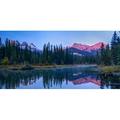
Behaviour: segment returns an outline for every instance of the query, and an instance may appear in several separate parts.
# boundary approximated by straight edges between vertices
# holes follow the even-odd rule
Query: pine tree
[[[116,30],[113,34],[112,40],[111,43],[111,53],[112,57],[111,55],[112,59],[112,62],[115,66],[117,63],[117,46],[118,40],[118,36],[116,32]]]
[[[117,40],[116,51],[116,64],[119,65],[120,65],[120,39],[119,36]]]
[[[98,50],[95,57],[95,63],[99,65],[101,63],[100,58],[101,58],[100,53]]]
[[[101,60],[100,58],[101,64],[104,64],[105,58],[105,53],[104,44],[102,44],[101,47]]]
[[[110,45],[107,45],[104,52],[105,52],[104,55],[105,53],[104,59],[105,57],[104,61],[105,59],[104,64],[107,65],[111,65],[111,52],[109,46]]]
[[[120,44],[118,44],[117,49],[118,54],[117,55],[117,59],[116,62],[117,60],[117,65],[120,65]]]
[[[2,46],[2,41],[0,37],[0,64],[3,57],[3,53]]]

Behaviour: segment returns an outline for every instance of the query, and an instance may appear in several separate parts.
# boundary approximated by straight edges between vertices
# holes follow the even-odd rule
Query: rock
[[[20,69],[23,70],[33,70],[34,68],[33,67],[29,65],[25,65],[25,66]]]

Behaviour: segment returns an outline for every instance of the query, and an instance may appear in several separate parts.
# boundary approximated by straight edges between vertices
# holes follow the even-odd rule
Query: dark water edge
[[[119,89],[120,87],[120,77],[116,75],[107,75],[99,74],[98,70],[96,66],[75,66],[71,67],[67,67],[49,68],[44,69],[26,70],[14,70],[0,69],[0,89]]]

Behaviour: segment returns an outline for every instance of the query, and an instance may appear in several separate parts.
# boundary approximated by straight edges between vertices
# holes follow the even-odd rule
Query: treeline
[[[91,55],[86,56],[88,55],[82,56],[74,55],[73,58],[73,63],[76,64],[96,64],[97,62],[97,57],[94,55],[89,56]]]
[[[99,58],[98,61],[99,64],[108,65],[120,65],[120,38],[117,33],[116,30],[113,34],[110,46],[109,44],[105,47],[103,44],[101,47],[101,51],[97,57]]]
[[[0,37],[0,64],[6,65],[9,64],[27,64],[46,65],[51,65],[58,64],[56,65],[73,64],[93,64],[112,65],[120,65],[120,37],[118,36],[116,31],[115,31],[112,37],[111,44],[106,45],[102,44],[101,47],[101,49],[97,51],[96,55],[90,56],[91,55],[85,56],[83,56],[75,55],[69,51],[69,48],[65,48],[61,45],[51,45],[50,43],[44,44],[43,48],[41,51],[32,46],[27,44],[26,42],[20,43],[18,41],[6,39],[4,42],[3,42]]]
[[[32,48],[31,46],[24,42],[24,44],[20,44],[18,41],[14,41],[12,40],[6,39],[4,43],[2,41],[0,37],[0,64],[31,64],[40,64],[44,65],[57,64],[73,64],[73,54],[69,52],[68,48],[63,48],[62,45],[55,45],[57,46],[50,45],[50,43],[44,45],[43,49],[42,51],[35,49],[37,48]]]
[[[49,42],[48,44],[44,44],[43,48],[42,57],[42,63],[45,64],[59,64],[57,65],[64,64],[73,64],[73,54],[69,52],[69,49],[67,48],[63,48],[62,45],[56,46],[58,45],[53,46],[52,44],[51,46]]]
[[[27,64],[25,63],[35,64],[40,62],[40,55],[41,57],[40,51],[39,53],[36,49],[34,50],[33,51],[30,45],[29,47],[27,43],[24,43],[24,45],[21,45],[18,41],[14,41],[12,40],[6,39],[4,43],[3,43],[1,39],[0,40],[0,63],[3,64]]]

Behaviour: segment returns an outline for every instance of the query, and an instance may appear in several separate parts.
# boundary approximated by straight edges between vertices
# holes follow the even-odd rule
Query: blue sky
[[[23,42],[25,41],[29,43],[34,43],[39,49],[43,49],[42,48],[44,44],[44,43],[48,43],[49,42],[54,45],[58,44],[62,44],[64,46],[69,46],[73,44],[74,43],[79,43],[91,45],[96,43],[98,42],[102,42],[109,43],[111,40],[113,33],[113,31],[0,31],[0,37],[4,40],[6,38],[8,38],[14,40],[18,40],[19,42]]]

